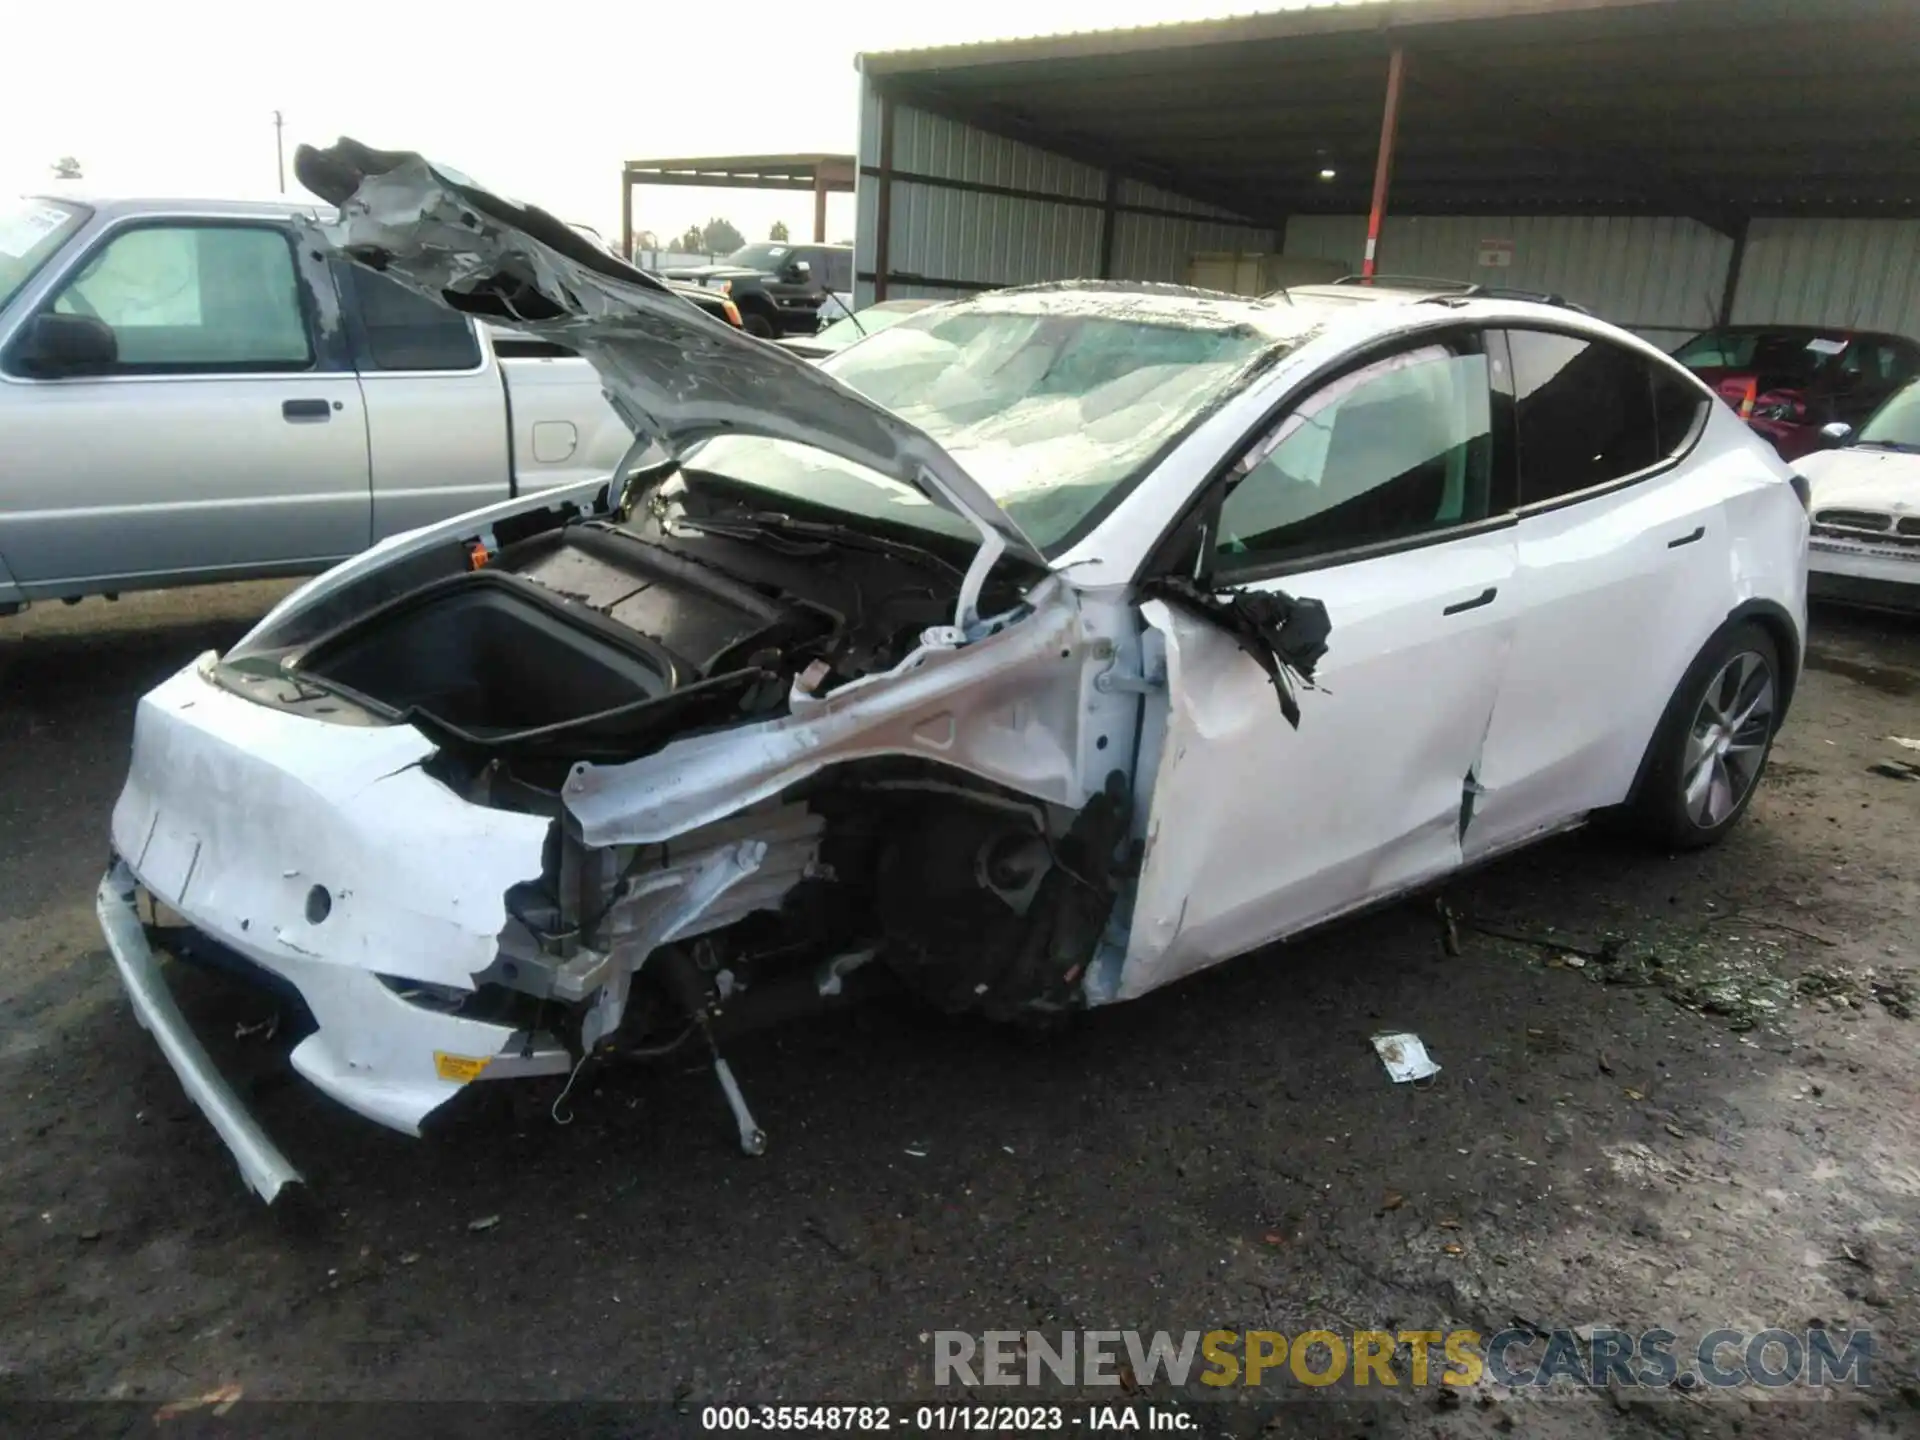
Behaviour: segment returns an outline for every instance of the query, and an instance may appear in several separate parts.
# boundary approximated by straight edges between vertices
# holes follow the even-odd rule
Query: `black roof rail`
[[[1505,299],[1542,304],[1567,309],[1582,315],[1592,314],[1587,308],[1556,293],[1532,291],[1520,288],[1479,286],[1475,285],[1466,293],[1473,298]]]
[[[1337,285],[1380,285],[1437,288],[1450,293],[1428,297],[1439,304],[1472,298],[1515,300],[1563,308],[1584,315],[1592,314],[1586,308],[1555,293],[1529,290],[1522,288],[1485,285],[1475,282],[1406,275],[1346,275],[1330,283]]]
[[[1476,288],[1471,282],[1414,275],[1400,275],[1378,274],[1370,276],[1358,274],[1346,274],[1329,283],[1335,285],[1380,286],[1415,286],[1423,288],[1435,287],[1458,290],[1471,290]]]

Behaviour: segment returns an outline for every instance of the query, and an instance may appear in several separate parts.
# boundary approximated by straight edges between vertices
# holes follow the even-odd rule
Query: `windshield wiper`
[[[834,292],[828,291],[828,295],[842,312],[845,318],[852,323],[863,339],[869,334],[853,310]]]
[[[1920,453],[1920,443],[1885,440],[1872,440],[1856,439],[1850,448],[1886,450],[1901,453]]]

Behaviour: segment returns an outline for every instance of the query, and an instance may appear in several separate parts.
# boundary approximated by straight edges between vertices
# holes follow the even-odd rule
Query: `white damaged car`
[[[805,1014],[882,983],[988,1016],[1046,1015],[1123,1000],[1605,812],[1626,816],[1665,847],[1716,841],[1751,800],[1801,664],[1808,518],[1790,471],[1693,376],[1628,334],[1566,308],[1501,298],[1330,285],[1257,301],[1167,287],[1078,283],[1003,292],[925,311],[817,366],[715,324],[557,222],[421,159],[346,142],[299,156],[302,181],[342,209],[323,244],[440,302],[585,354],[641,442],[613,484],[527,498],[391,540],[292,593],[227,655],[206,654],[143,699],[97,908],[135,1010],[264,1198],[299,1176],[221,1078],[168,994],[159,953],[212,955],[301,998],[313,1024],[291,1057],[308,1081],[373,1121],[410,1133],[467,1085],[568,1075],[600,1050],[694,1047],[711,1059],[747,1151],[765,1145],[720,1047],[738,1029]]]
[[[1797,465],[1811,485],[1810,591],[1814,598],[1888,609],[1920,612],[1920,380],[1896,392],[1865,422],[1856,436],[1843,422],[1826,428],[1824,435],[1837,446],[1803,457]]]

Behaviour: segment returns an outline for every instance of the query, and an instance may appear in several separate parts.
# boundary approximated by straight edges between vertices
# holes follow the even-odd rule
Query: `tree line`
[[[687,230],[673,239],[671,248],[688,253],[701,253],[719,255],[729,254],[748,243],[738,228],[725,218],[715,217],[702,226],[690,225]],[[790,233],[786,223],[776,220],[770,228],[768,238],[773,243],[783,243],[789,241]]]

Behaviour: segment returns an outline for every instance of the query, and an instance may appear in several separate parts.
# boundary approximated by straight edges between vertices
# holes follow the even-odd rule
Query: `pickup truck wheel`
[[[742,311],[742,327],[748,334],[761,339],[774,339],[777,333],[771,320],[764,314],[756,310]]]

